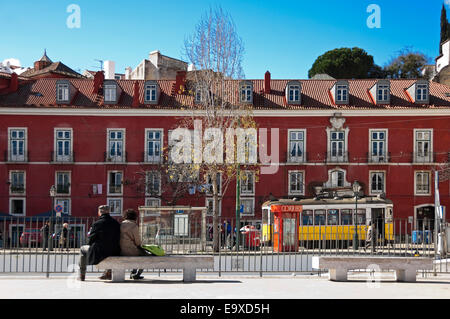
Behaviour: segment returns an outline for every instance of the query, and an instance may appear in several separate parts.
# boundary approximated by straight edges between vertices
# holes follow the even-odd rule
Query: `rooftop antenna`
[[[96,59],[94,60],[100,63],[100,70],[103,71],[103,62],[105,61],[98,59]]]

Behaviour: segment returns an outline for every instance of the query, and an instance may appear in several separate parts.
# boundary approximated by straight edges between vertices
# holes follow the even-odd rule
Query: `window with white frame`
[[[433,158],[432,143],[432,130],[415,130],[415,154],[414,158],[416,162],[432,162]]]
[[[240,91],[240,101],[246,103],[251,103],[253,98],[253,85],[249,83],[243,83],[245,84],[241,84]]]
[[[244,195],[254,195],[255,193],[255,173],[251,171],[243,171],[240,176],[241,182],[241,194]]]
[[[146,130],[146,141],[147,161],[150,162],[161,162],[162,156],[162,132],[164,132],[160,129],[150,129]]]
[[[429,195],[431,194],[430,185],[430,172],[426,172],[420,171],[422,172],[415,172],[415,194],[418,195]]]
[[[118,161],[120,162],[125,160],[125,152],[124,148],[125,144],[125,130],[121,129],[108,129],[108,154],[107,152],[108,157],[107,160],[110,161]]]
[[[161,200],[158,198],[146,198],[145,201],[145,206],[152,207],[160,207],[161,205]]]
[[[63,208],[62,213],[68,215],[72,214],[71,213],[70,206],[70,199],[66,198],[55,198],[55,205],[59,205]]]
[[[10,214],[16,216],[25,216],[26,214],[26,202],[25,198],[10,198]]]
[[[109,84],[104,86],[104,98],[105,102],[116,102],[117,97],[117,88],[115,84]]]
[[[113,215],[119,216],[122,215],[122,198],[108,198],[108,205],[110,208],[110,214]]]
[[[341,84],[343,85],[337,85],[336,88],[336,102],[344,102],[348,101],[348,87],[349,86]]]
[[[215,207],[214,202],[214,198],[206,198],[207,215],[209,216],[213,216],[213,214]],[[219,206],[218,211],[220,217],[221,214],[221,201],[219,201]]]
[[[161,192],[161,176],[160,172],[153,171],[149,171],[146,175],[146,194],[148,195],[155,196],[159,196]]]
[[[60,83],[58,84],[57,85],[57,102],[68,102],[69,100],[69,84],[67,83]]]
[[[427,101],[428,99],[428,85],[426,84],[416,84],[416,100],[419,101]]]
[[[220,172],[219,171],[216,175],[216,178],[217,192],[220,196],[221,193],[222,179],[222,176]],[[206,184],[210,185],[209,189],[207,189],[206,193],[210,195],[214,194],[213,193],[212,178],[211,174],[208,174],[206,180]]]
[[[10,174],[10,194],[13,195],[21,195],[25,194],[25,172],[23,171],[11,171]]]
[[[292,84],[288,85],[288,95],[287,93],[288,99],[288,103],[296,103],[300,102],[301,90],[299,84]]]
[[[300,163],[305,162],[305,130],[290,130],[288,134],[289,134],[289,161],[291,162],[295,162]]]
[[[370,145],[371,149],[370,151],[371,157],[370,155],[371,162],[379,163],[380,162],[386,162],[388,161],[387,156],[387,131],[385,130],[371,130],[370,133]]]
[[[70,194],[70,172],[56,172],[56,186],[57,194],[61,194],[68,195]]]
[[[379,84],[377,88],[377,101],[380,102],[385,102],[389,101],[390,88],[389,85],[383,84]]]
[[[70,129],[56,129],[55,132],[55,160],[59,162],[71,161],[72,159],[72,130]]]
[[[376,172],[370,172],[370,190],[371,194],[380,194],[385,192],[385,184],[386,176],[384,171],[378,171]]]
[[[344,171],[339,170],[335,170],[331,172],[331,186],[332,188],[343,187],[345,186],[345,175]]]
[[[241,215],[245,215],[252,216],[255,214],[254,203],[255,205],[255,199],[253,198],[242,198],[240,199],[241,209]]]
[[[27,136],[25,128],[9,128],[9,160],[12,161],[22,162],[26,160],[26,140]]]
[[[123,175],[122,172],[118,171],[112,171],[108,172],[108,194],[113,195],[122,195],[123,191],[122,186]]]
[[[289,171],[289,195],[304,195],[304,172],[302,171]]]
[[[145,85],[145,102],[156,102],[157,98],[157,84],[155,83],[149,83]]]
[[[345,132],[336,131],[332,131],[330,135],[330,160],[343,161],[347,160],[346,159],[345,148]]]

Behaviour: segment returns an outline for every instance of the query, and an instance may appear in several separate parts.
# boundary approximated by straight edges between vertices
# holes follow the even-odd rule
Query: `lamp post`
[[[53,251],[53,229],[54,225],[53,222],[54,206],[54,202],[56,194],[56,189],[55,185],[52,185],[49,192],[52,199],[52,203],[50,219],[49,233],[50,237],[49,239],[50,241],[49,246],[49,250],[52,251]]]
[[[352,186],[354,195],[355,195],[355,230],[353,238],[353,248],[355,251],[359,249],[359,245],[358,226],[358,205],[357,207],[358,202],[358,198],[359,192],[361,188],[360,184],[356,181],[355,181]]]

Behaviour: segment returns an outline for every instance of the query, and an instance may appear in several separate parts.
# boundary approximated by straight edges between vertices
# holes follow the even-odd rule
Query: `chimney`
[[[183,93],[185,87],[186,77],[186,71],[177,71],[176,77],[175,88],[175,94],[179,94],[179,92]]]
[[[93,94],[98,94],[99,90],[103,85],[104,79],[105,79],[103,71],[100,71],[95,73],[93,83]]]
[[[115,78],[115,63],[116,62],[107,60],[108,61],[104,61],[104,67],[105,75],[105,79],[110,80],[114,80]]]
[[[125,78],[126,80],[130,80],[131,78],[132,69],[131,67],[127,67],[125,70]]]
[[[132,106],[134,107],[138,107],[140,106],[139,93],[139,85],[138,81],[135,81],[134,84],[134,88],[133,99]]]
[[[17,74],[13,72],[11,75],[10,83],[9,86],[8,91],[11,93],[16,92],[18,89],[18,76]]]
[[[265,74],[264,81],[264,94],[270,94],[271,90],[271,75],[269,71],[268,70]]]

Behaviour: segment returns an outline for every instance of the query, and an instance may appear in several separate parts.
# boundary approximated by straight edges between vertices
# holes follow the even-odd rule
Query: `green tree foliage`
[[[447,19],[447,15],[445,7],[445,5],[443,4],[441,12],[441,19],[440,26],[441,24],[440,40],[439,51],[441,55],[442,53],[442,49],[441,44],[450,38],[450,26]]]
[[[317,74],[327,74],[337,79],[359,79],[375,77],[379,77],[379,72],[382,72],[381,68],[375,65],[374,62],[373,56],[368,54],[365,50],[356,47],[354,48],[340,48],[329,51],[317,58],[308,74],[309,78],[311,78]]]
[[[401,79],[422,78],[421,70],[430,60],[425,54],[418,52],[414,52],[407,48],[400,50],[397,56],[391,59],[391,61],[385,66],[384,70],[388,77],[395,79]]]

